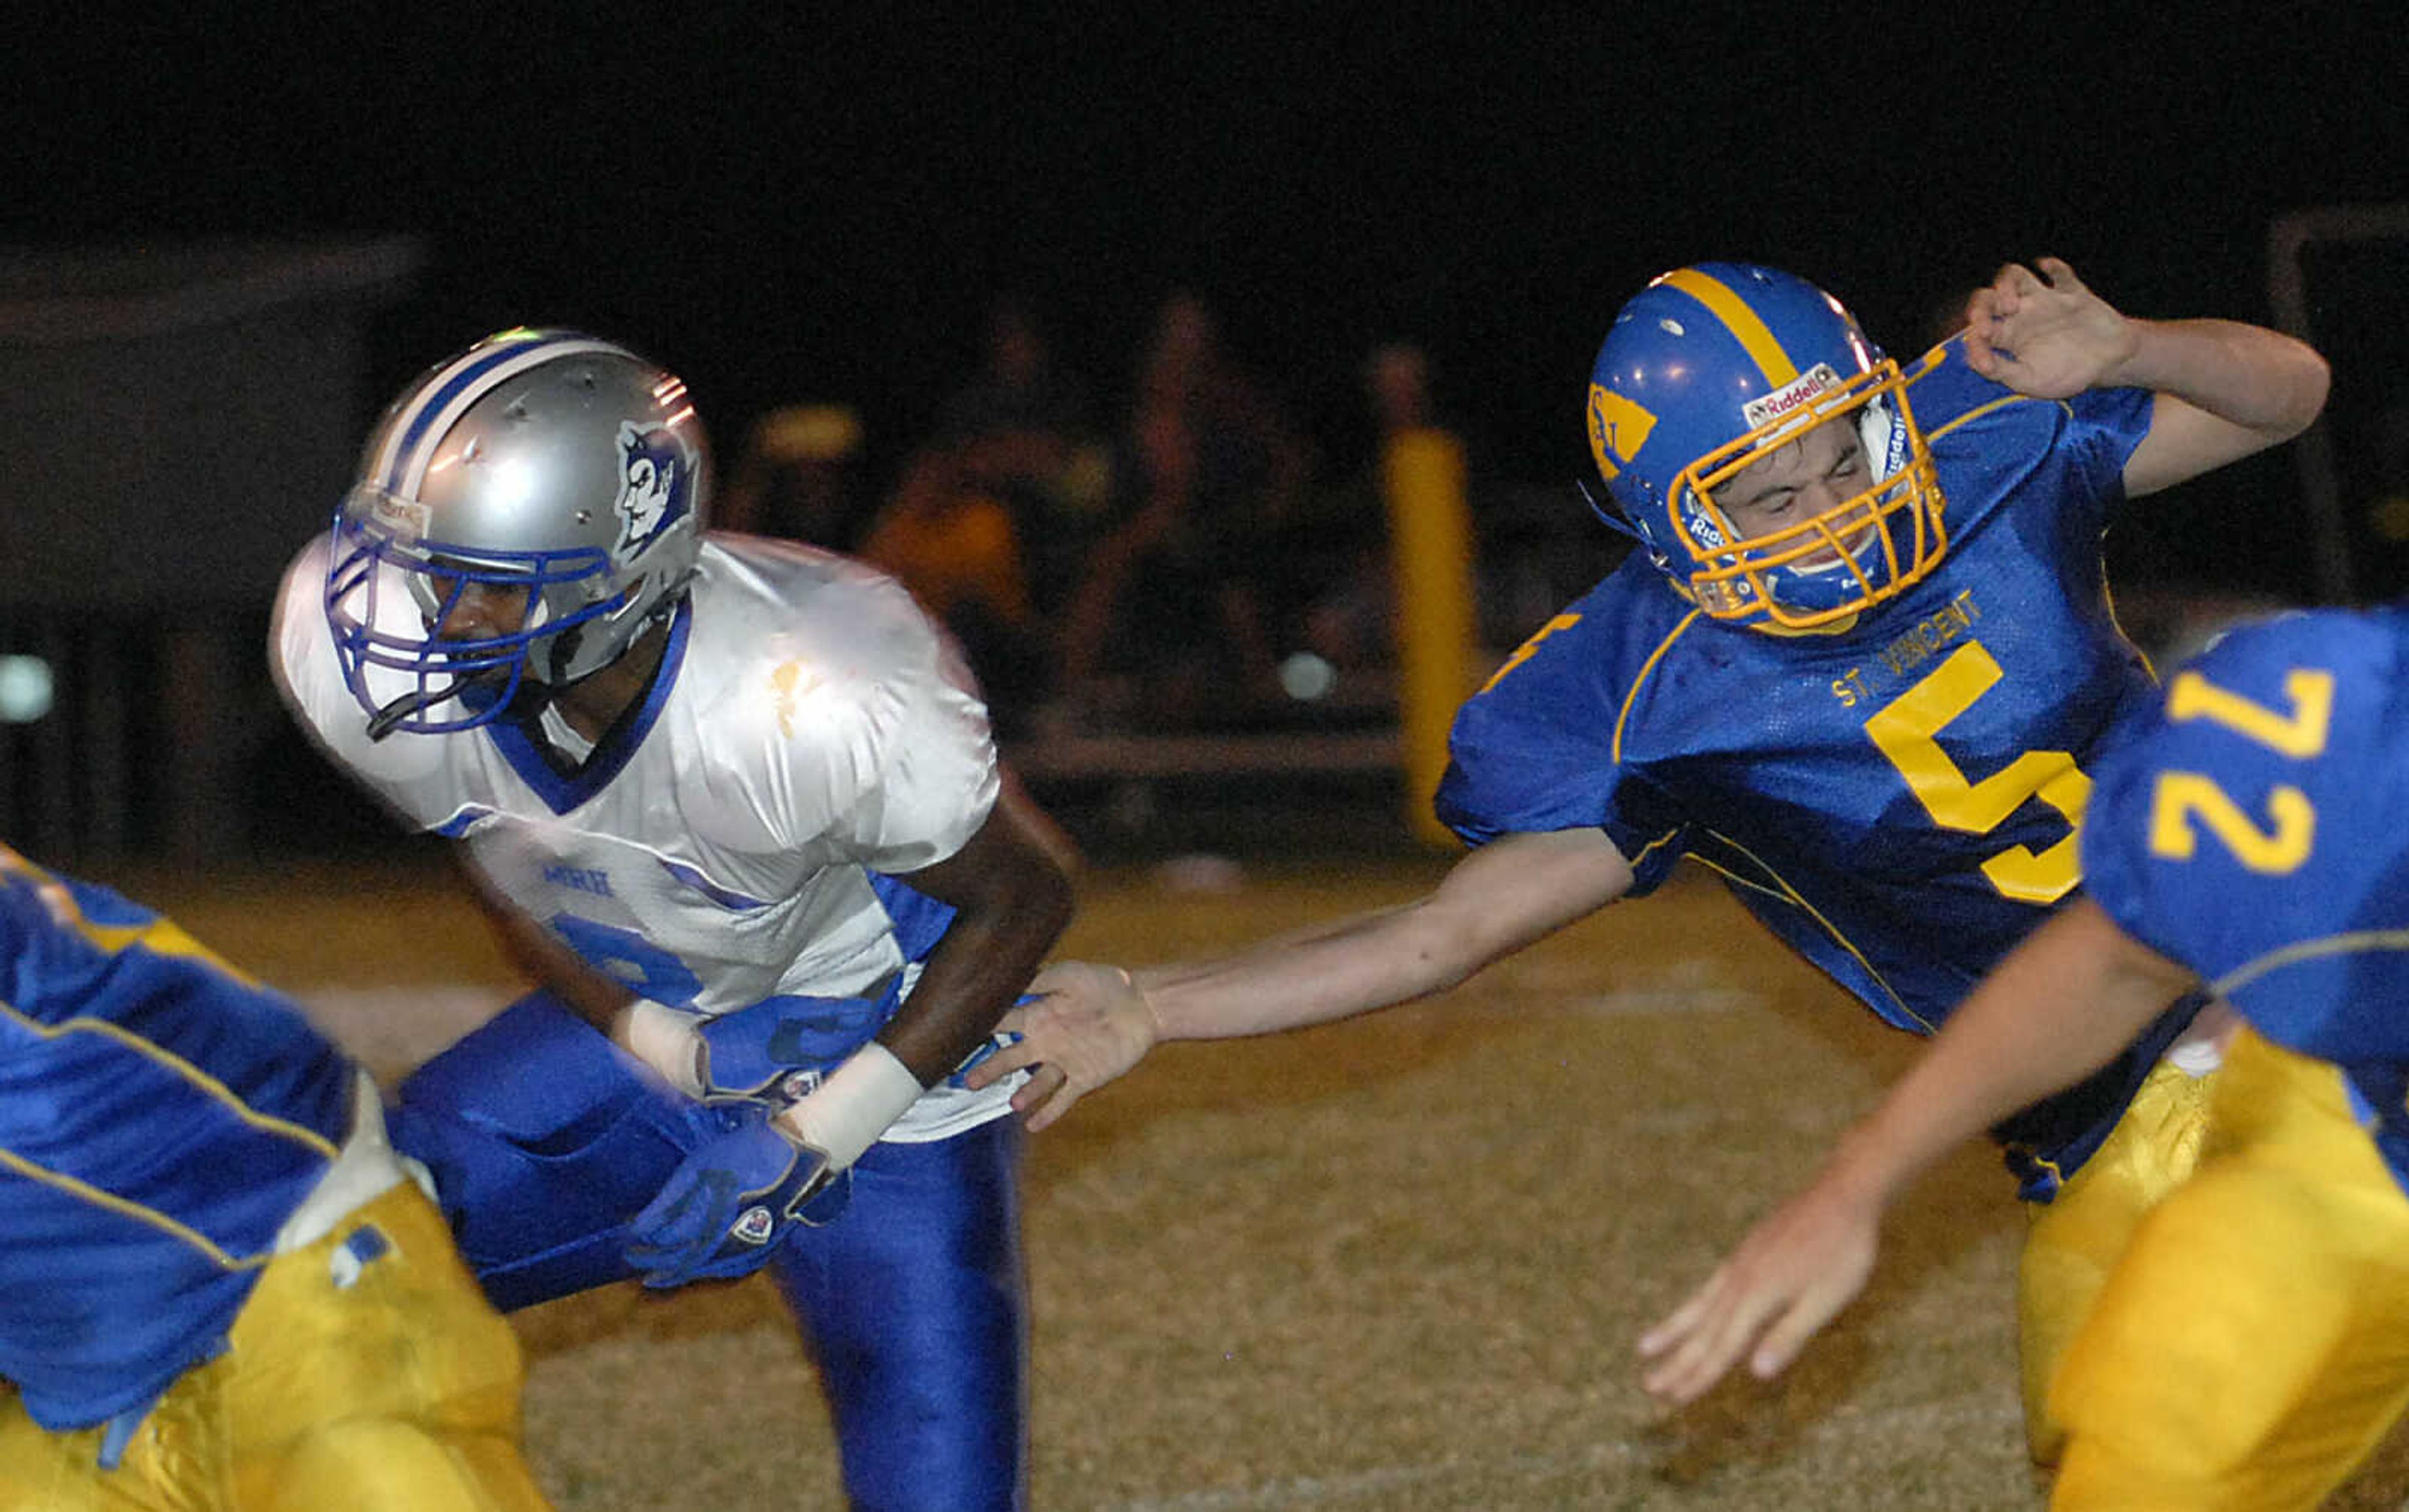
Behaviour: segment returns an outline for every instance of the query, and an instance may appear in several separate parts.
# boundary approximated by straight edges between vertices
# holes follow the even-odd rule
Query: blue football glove
[[[813,1089],[830,1069],[873,1037],[893,1007],[891,990],[876,999],[793,995],[774,996],[729,1013],[700,1019],[696,1027],[706,1047],[700,1070],[706,1102],[751,1101],[780,1109]]]
[[[749,1274],[766,1262],[794,1223],[825,1224],[843,1212],[849,1195],[849,1181],[828,1171],[827,1157],[792,1140],[771,1122],[766,1110],[750,1110],[736,1127],[692,1150],[631,1225],[625,1256],[651,1289],[669,1289],[704,1278],[732,1278]]]

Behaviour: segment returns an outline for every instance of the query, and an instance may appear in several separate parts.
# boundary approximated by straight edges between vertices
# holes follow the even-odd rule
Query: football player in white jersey
[[[325,752],[412,828],[456,839],[485,903],[544,984],[406,1081],[392,1119],[396,1145],[428,1165],[465,1253],[494,1301],[508,1309],[640,1274],[655,1287],[769,1267],[811,1337],[835,1414],[847,1495],[858,1505],[962,1508],[1019,1505],[1025,1493],[1025,1323],[1008,1087],[969,1091],[959,1081],[1069,917],[1072,891],[1049,829],[1001,776],[979,692],[950,645],[896,583],[845,558],[793,544],[707,532],[708,446],[680,382],[618,345],[567,332],[513,330],[487,338],[420,377],[380,421],[334,526],[289,568],[270,640],[281,688]]]

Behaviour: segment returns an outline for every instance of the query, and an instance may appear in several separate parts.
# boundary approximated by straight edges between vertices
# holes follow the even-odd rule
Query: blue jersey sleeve
[[[2401,707],[2403,640],[2400,615],[2300,614],[2235,633],[2170,678],[2162,705],[2100,768],[2082,834],[2089,895],[2132,937],[2201,974],[2270,1040],[2340,1063],[2409,1056],[2409,835],[2395,822],[2409,793],[2409,717]]]
[[[2128,459],[2151,429],[2156,397],[2149,390],[2122,387],[2086,391],[2065,402],[2062,452],[2084,486],[2069,493],[2097,511],[2098,526],[2102,529],[2112,524],[2126,499],[2122,475]]]
[[[1621,762],[1618,752],[1619,718],[1631,684],[1623,671],[1628,588],[1620,571],[1528,641],[1459,713],[1450,735],[1450,762],[1435,799],[1438,817],[1474,846],[1507,834],[1597,828],[1606,833],[1636,869],[1635,896],[1656,887],[1681,852],[1682,817],[1671,799]],[[1662,592],[1652,581],[1645,591]]]
[[[287,1001],[240,977],[174,927],[110,892],[42,871],[2,848],[0,855],[0,1375],[16,1383],[31,1416],[51,1430],[83,1427],[149,1402],[182,1371],[216,1351],[293,1210],[323,1175],[349,1130],[358,1073]]]

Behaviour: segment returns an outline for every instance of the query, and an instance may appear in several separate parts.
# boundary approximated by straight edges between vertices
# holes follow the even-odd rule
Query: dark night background
[[[579,325],[627,340],[685,375],[726,459],[763,410],[804,398],[856,405],[882,468],[917,439],[974,358],[984,308],[1005,290],[1030,296],[1112,417],[1149,310],[1174,286],[1198,289],[1335,468],[1349,465],[1363,355],[1378,340],[1409,337],[1434,353],[1441,406],[1468,439],[1477,474],[1563,493],[1566,539],[1605,549],[1569,486],[1588,467],[1580,424],[1589,359],[1613,309],[1655,271],[1710,256],[1777,262],[1825,284],[1897,355],[1920,352],[1938,314],[2007,259],[2060,254],[2128,313],[2270,319],[2268,231],[2274,216],[2309,207],[2409,203],[2409,46],[2387,7],[1938,8],[1909,24],[1872,9],[1619,6],[1419,14],[1338,6],[1253,7],[1230,17],[1054,7],[1032,10],[521,4],[466,8],[214,7],[135,24],[57,7],[17,18],[0,244],[22,251],[411,235],[427,256],[404,295],[375,317],[357,425],[419,367],[490,329],[519,322]],[[2228,469],[2113,542],[2121,573],[2301,598],[2315,597],[2299,531],[2297,463],[2282,454]],[[2393,376],[2409,262],[2399,241],[2311,262],[2311,331],[2338,368],[2332,420],[2348,496],[2399,489],[2372,442],[2373,417],[2403,393]],[[2360,597],[2409,585],[2409,546],[2360,541]]]
[[[1521,477],[1569,476],[1580,469],[1580,398],[1589,355],[1613,307],[1663,266],[1715,255],[1780,262],[1825,283],[1893,348],[1915,350],[1933,309],[2012,257],[2056,252],[2131,313],[2266,316],[2265,228],[2286,208],[2409,198],[2409,50],[2385,7],[2124,9],[1979,11],[1902,26],[1868,10],[1775,13],[1759,7],[1601,7],[1432,21],[1340,7],[1259,8],[1245,21],[1062,7],[963,16],[902,9],[595,5],[553,21],[551,7],[353,7],[350,21],[274,7],[110,31],[27,27],[6,236],[36,244],[408,231],[427,238],[433,264],[379,333],[382,376],[394,382],[487,328],[526,320],[583,324],[619,336],[685,371],[728,447],[753,411],[795,396],[856,401],[887,449],[920,426],[969,362],[985,299],[1006,287],[1034,295],[1074,362],[1111,393],[1152,301],[1176,281],[1205,291],[1243,351],[1320,425],[1352,401],[1352,366],[1374,339],[1408,334],[1435,349],[1447,399],[1490,467]]]

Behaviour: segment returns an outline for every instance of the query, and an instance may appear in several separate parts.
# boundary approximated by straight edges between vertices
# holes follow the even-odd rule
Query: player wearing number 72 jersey
[[[2214,1153],[2142,1224],[2066,1357],[2051,1403],[2071,1435],[2054,1505],[2310,1508],[2367,1454],[2409,1404],[2409,835],[2397,821],[2409,799],[2409,617],[2397,606],[2374,612],[2299,614],[2234,634],[2171,681],[2161,712],[2101,765],[2084,838],[2087,900],[2033,934],[1983,985],[1877,1112],[1848,1134],[1816,1183],[1752,1233],[1714,1278],[1645,1341],[1654,1390],[1680,1400],[1695,1395],[1742,1354],[1770,1375],[1863,1286],[1882,1210],[1913,1173],[1977,1129],[1985,1111],[2010,1107],[2086,1073],[2170,991],[2202,979],[2247,1021],[2218,1077]]]
[[[1599,473],[1642,548],[1521,648],[1457,716],[1438,812],[1476,848],[1427,899],[1216,959],[1120,973],[1064,963],[1039,976],[1041,1001],[1004,1019],[1028,1036],[988,1072],[1035,1068],[1016,1102],[1040,1125],[1163,1038],[1233,1036],[1328,1020],[1438,989],[1605,903],[1654,890],[1682,854],[1718,871],[1757,918],[1895,1027],[1926,1033],[2003,953],[2078,887],[2076,836],[2095,752],[2156,694],[2148,667],[2113,621],[2099,544],[2126,502],[2286,439],[2315,418],[2327,384],[2317,354],[2280,334],[2224,321],[2128,321],[2055,261],[2011,267],[1969,302],[1969,329],[1901,370],[1829,295],[1789,274],[1745,265],[1702,265],[1664,275],[1625,305],[1601,346],[1590,391],[1590,429]],[[2160,1060],[2188,1030],[2200,1000],[2171,991],[2113,1061],[2077,1087],[1998,1122],[2025,1197],[2041,1203],[2021,1277],[2028,1420],[2037,1454],[2053,1452],[2037,1401],[2062,1340],[2088,1303],[2104,1257],[2190,1155],[2201,1090]]]

